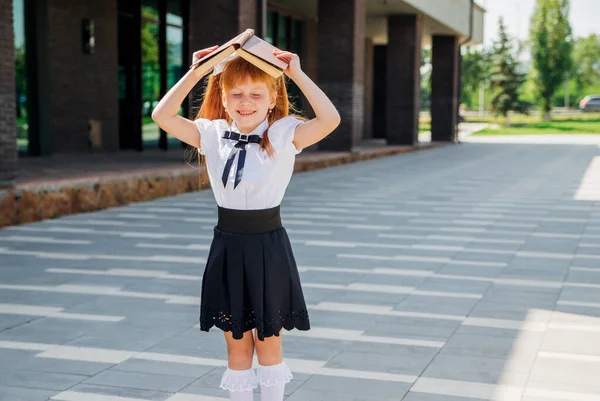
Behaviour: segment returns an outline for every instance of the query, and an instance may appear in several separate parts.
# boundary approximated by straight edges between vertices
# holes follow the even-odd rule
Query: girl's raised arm
[[[180,107],[185,98],[202,77],[196,77],[194,69],[190,69],[165,95],[159,102],[152,113],[152,118],[159,127],[171,135],[188,144],[197,148],[200,148],[200,136],[196,124],[190,120],[177,114]],[[213,47],[201,50],[194,53],[193,58],[193,62],[218,48],[218,45]]]
[[[299,58],[296,54],[277,50],[273,50],[273,55],[289,63],[288,68],[283,72],[294,81],[306,97],[314,111],[316,117],[306,122],[299,124],[296,128],[293,142],[297,149],[303,149],[320,141],[333,131],[340,124],[340,115],[335,107],[323,91],[301,70]]]

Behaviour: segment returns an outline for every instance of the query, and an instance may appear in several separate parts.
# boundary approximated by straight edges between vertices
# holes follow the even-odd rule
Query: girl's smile
[[[255,82],[248,78],[246,81],[236,86],[223,91],[223,104],[230,116],[236,123],[237,128],[243,133],[250,132],[263,122],[267,115],[269,109],[274,108],[276,94],[269,93],[269,89],[265,83],[261,82]]]

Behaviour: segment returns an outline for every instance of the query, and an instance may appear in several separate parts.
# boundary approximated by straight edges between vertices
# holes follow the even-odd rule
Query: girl
[[[327,136],[339,125],[340,117],[333,104],[302,70],[298,55],[285,51],[274,50],[273,54],[288,64],[285,74],[296,83],[311,104],[316,117],[306,122],[290,115],[284,76],[276,79],[239,57],[227,60],[215,68],[208,81],[198,117],[194,122],[176,114],[181,103],[200,79],[192,69],[160,100],[152,115],[153,120],[166,132],[199,149],[199,153],[205,156],[207,173],[218,207],[218,218],[202,281],[200,316],[200,330],[207,331],[214,326],[223,330],[227,346],[228,366],[222,376],[220,387],[229,391],[231,400],[252,401],[254,389],[260,384],[262,401],[283,401],[284,387],[293,377],[282,356],[282,329],[310,330],[310,325],[297,268],[286,230],[281,224],[279,207],[292,174],[296,154]],[[215,50],[217,45],[194,53],[193,62]],[[258,366],[256,373],[252,368],[253,355],[256,347]]]

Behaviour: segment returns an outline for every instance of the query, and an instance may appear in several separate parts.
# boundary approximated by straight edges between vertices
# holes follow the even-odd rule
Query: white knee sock
[[[261,386],[261,401],[283,401],[285,384],[289,382],[293,377],[292,373],[283,360],[280,364],[269,366],[258,365],[257,374],[257,379]]]
[[[231,401],[253,401],[253,389],[258,387],[258,383],[255,371],[253,369],[241,370],[234,370],[227,368],[221,379],[220,388],[224,389],[229,391]]]

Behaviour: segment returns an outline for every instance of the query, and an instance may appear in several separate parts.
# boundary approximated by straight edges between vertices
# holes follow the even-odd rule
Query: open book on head
[[[189,67],[195,69],[196,76],[202,76],[214,69],[216,73],[221,72],[223,64],[227,62],[229,58],[239,56],[276,78],[282,75],[283,71],[287,68],[288,64],[278,58],[273,54],[274,46],[256,36],[253,29],[247,29],[246,31],[235,37],[212,52],[196,61]]]

